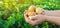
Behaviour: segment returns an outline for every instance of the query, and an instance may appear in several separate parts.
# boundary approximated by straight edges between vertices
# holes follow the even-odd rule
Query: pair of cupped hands
[[[31,24],[33,26],[39,24],[40,24],[44,21],[46,20],[45,17],[45,15],[39,14],[31,17],[31,19],[27,16],[29,12],[27,11],[29,10],[25,10],[24,13],[24,17],[27,23]]]

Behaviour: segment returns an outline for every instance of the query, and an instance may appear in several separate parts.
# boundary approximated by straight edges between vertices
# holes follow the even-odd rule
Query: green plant
[[[3,4],[0,4],[0,28],[60,28],[60,26],[48,22],[44,22],[35,26],[31,26],[30,24],[25,21],[25,19],[24,19],[24,11],[27,10],[29,8],[29,6],[34,5],[38,7],[44,8],[45,10],[59,10],[60,9],[60,0],[22,0],[22,1],[21,0],[0,0],[0,1],[2,1]],[[21,1],[20,3],[19,1]],[[18,2],[17,1],[18,1]],[[0,2],[1,3],[1,2]],[[21,3],[22,2],[22,3]],[[2,18],[3,17],[3,18]]]

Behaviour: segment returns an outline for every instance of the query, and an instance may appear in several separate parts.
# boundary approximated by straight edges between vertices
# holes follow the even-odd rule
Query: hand
[[[28,11],[27,13],[27,9],[24,13],[24,15],[26,22],[27,22],[33,26],[37,24],[39,24],[44,21],[45,21],[45,19],[44,15],[37,15],[33,17],[31,17],[31,19],[27,17]]]
[[[45,19],[44,15],[37,15],[33,17],[31,17],[30,21],[31,19],[30,24],[32,24],[34,27],[34,25],[42,23],[42,22],[46,20]]]

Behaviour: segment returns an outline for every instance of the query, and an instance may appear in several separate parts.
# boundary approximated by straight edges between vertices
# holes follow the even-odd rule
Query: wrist
[[[49,13],[50,12],[46,10],[42,10],[42,14],[44,15],[48,15]]]
[[[45,22],[46,20],[47,22],[47,16],[45,14],[43,17]]]
[[[45,10],[44,13],[45,11],[45,15],[49,14],[47,13],[49,12]]]
[[[45,16],[45,21],[48,22],[49,20],[49,16]]]
[[[46,15],[42,15],[42,17],[40,17],[44,20],[42,21],[46,21],[47,16]]]

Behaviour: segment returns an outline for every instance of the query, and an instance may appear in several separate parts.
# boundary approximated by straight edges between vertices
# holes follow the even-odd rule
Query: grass
[[[3,2],[0,2],[1,3],[0,6],[0,28],[60,28],[60,26],[47,22],[44,22],[35,26],[31,26],[30,24],[25,21],[24,16],[24,11],[28,9],[29,6],[34,5],[38,7],[44,8],[46,10],[59,10],[60,9],[60,5],[59,2],[60,4],[59,0],[38,0],[40,1],[36,0],[16,0],[18,1],[14,0],[13,1],[11,0],[0,0],[1,1]]]

